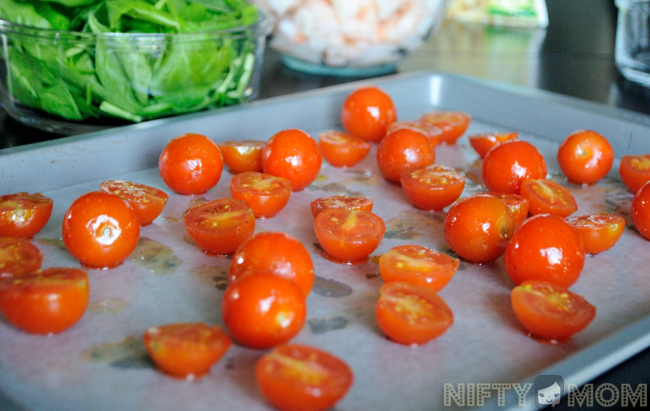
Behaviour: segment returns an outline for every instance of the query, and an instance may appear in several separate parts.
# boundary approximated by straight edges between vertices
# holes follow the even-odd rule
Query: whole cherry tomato
[[[438,139],[440,143],[447,144],[455,144],[458,139],[462,136],[469,126],[471,121],[471,115],[467,113],[458,111],[444,111],[440,110],[427,113],[421,116],[420,120],[427,122],[441,129],[442,133]]]
[[[275,407],[282,411],[323,411],[331,408],[347,393],[353,382],[353,373],[349,366],[339,358],[329,353],[313,347],[295,344],[284,344],[276,347],[269,353],[262,356],[258,361],[255,368],[255,373],[257,384],[266,399]]]
[[[482,175],[485,186],[491,191],[495,192],[511,194],[520,194],[520,186],[524,179],[529,178],[533,179],[546,178],[547,170],[545,160],[537,148],[528,142],[521,140],[511,140],[498,145],[488,152],[484,160],[482,167]]]
[[[598,132],[590,130],[578,130],[568,136],[560,145],[557,154],[558,163],[561,169],[570,181],[579,184],[591,184],[596,182],[607,175],[613,165],[614,157],[614,152],[613,148],[606,138]]]
[[[63,241],[68,251],[86,267],[98,269],[106,269],[118,266],[130,255],[138,244],[140,233],[140,225],[136,214],[124,199],[116,195],[100,191],[85,194],[74,201],[64,216],[62,228]]]
[[[108,180],[101,183],[100,190],[106,192],[117,195],[127,201],[136,214],[141,227],[151,224],[162,212],[167,202],[169,196],[161,190],[142,184],[120,180]]]
[[[397,112],[391,97],[385,92],[379,88],[371,86],[357,89],[347,96],[343,104],[341,111],[341,121],[344,129],[349,133],[361,139],[374,142],[378,142],[386,135],[387,127],[397,120]]]
[[[0,196],[0,236],[9,237],[26,238],[30,238],[37,234],[48,222],[53,210],[53,200],[38,193],[31,194],[24,192]]]
[[[8,237],[0,237],[0,282],[4,279],[14,277],[29,272],[34,271],[42,267],[43,255],[37,247],[27,239]]]
[[[264,173],[284,178],[290,181],[293,191],[300,191],[313,182],[320,172],[322,161],[322,154],[317,142],[306,132],[296,129],[287,129],[274,134],[267,143],[262,154],[262,164]]]
[[[429,140],[424,134],[409,128],[399,128],[386,135],[381,141],[377,150],[377,161],[381,172],[386,179],[396,182],[400,182],[400,177],[402,172],[421,168],[429,165],[435,163],[435,150]]]
[[[636,193],[632,202],[631,209],[632,219],[635,227],[642,236],[650,240],[650,183],[645,183]]]
[[[460,260],[423,246],[415,245],[402,245],[393,247],[379,258],[379,267],[382,280],[386,283],[398,281],[405,282],[429,288],[436,292],[440,291],[449,283],[460,264]]]
[[[642,155],[624,155],[621,159],[619,170],[621,178],[625,185],[633,192],[637,191],[648,181],[650,181],[650,154],[644,154]]]
[[[420,209],[427,210],[440,211],[458,199],[462,193],[465,185],[465,177],[453,168],[448,166],[433,164],[425,167],[413,170],[406,170],[402,172],[400,180],[402,188],[411,203]]]
[[[578,208],[575,198],[567,188],[549,179],[541,178],[539,179],[527,179],[523,180],[520,189],[521,196],[527,199],[529,206],[529,212],[531,215],[544,214],[551,214],[566,217],[575,212]]]
[[[366,197],[352,197],[340,195],[338,196],[322,197],[315,200],[310,203],[310,208],[314,217],[315,217],[323,210],[331,208],[343,208],[351,210],[372,211],[373,205],[373,200]]]
[[[159,158],[159,171],[163,180],[171,189],[177,193],[185,195],[201,194],[216,186],[220,179],[223,168],[223,159],[220,149],[214,142],[204,135],[192,133],[187,133],[171,140],[163,150]]]
[[[542,214],[528,218],[515,232],[505,251],[504,260],[506,272],[514,284],[519,285],[525,281],[532,280],[547,281],[565,287],[569,287],[575,283],[581,274],[585,260],[585,250],[579,235],[563,218],[554,215]]]
[[[429,140],[434,148],[440,143],[440,139],[443,133],[441,129],[433,124],[427,121],[420,119],[416,120],[409,120],[397,121],[393,123],[388,126],[386,134],[400,128],[409,128],[421,133],[425,135]]]
[[[564,220],[574,228],[582,240],[586,253],[594,255],[610,249],[619,240],[623,233],[625,226],[625,219],[621,216],[605,213],[598,213],[588,215],[569,217]]]
[[[18,328],[33,334],[54,334],[59,333],[75,325],[82,317],[86,311],[89,301],[89,287],[87,275],[83,270],[72,268],[50,268],[29,272],[0,282],[0,310],[8,321]]]
[[[529,204],[528,200],[520,195],[516,194],[509,194],[488,192],[487,195],[491,195],[499,199],[505,203],[508,207],[512,213],[515,221],[515,228],[518,228],[524,222],[528,215],[529,208]]]
[[[318,140],[323,156],[328,163],[335,167],[349,167],[353,166],[365,158],[370,150],[371,144],[367,141],[343,132],[330,130],[319,134]]]
[[[274,216],[284,208],[288,204],[291,194],[291,183],[286,179],[259,172],[250,171],[240,173],[232,177],[230,184],[230,190],[233,198],[243,200],[249,203],[256,218],[269,218]]]
[[[502,132],[484,133],[469,135],[468,140],[475,151],[479,154],[480,158],[484,158],[491,149],[504,142],[518,139],[518,134],[517,130],[512,132]]]
[[[266,143],[264,141],[252,140],[246,140],[238,141],[230,140],[221,142],[218,145],[221,151],[223,157],[223,161],[231,174],[236,174],[249,171],[262,172],[262,152]]]

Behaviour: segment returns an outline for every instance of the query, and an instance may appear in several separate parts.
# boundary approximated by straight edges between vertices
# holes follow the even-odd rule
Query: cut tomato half
[[[127,201],[136,214],[139,222],[142,227],[150,224],[162,213],[168,199],[168,195],[163,191],[153,187],[128,181],[118,180],[108,180],[101,183],[100,190],[106,192],[116,195]]]
[[[330,130],[319,134],[318,139],[322,154],[326,161],[335,167],[350,167],[356,164],[365,158],[370,150],[371,144],[367,141],[344,132]]]
[[[386,253],[381,256],[379,260],[379,267],[382,280],[387,283],[397,281],[401,281],[429,288],[436,292],[440,291],[449,283],[460,264],[460,260],[423,246],[415,245],[400,245],[392,248]]]
[[[533,215],[542,214],[550,214],[559,216],[564,218],[575,212],[578,208],[575,198],[567,188],[549,179],[525,179],[521,185],[521,195],[528,200],[529,206],[529,214]]]
[[[18,193],[0,196],[0,236],[9,237],[26,238],[30,238],[40,232],[50,219],[53,208],[53,200],[38,193],[30,194],[26,192]]]
[[[646,182],[650,181],[650,154],[644,154],[642,155],[626,155],[621,158],[619,172],[622,180],[627,187],[633,192],[637,192]]]
[[[475,151],[479,154],[480,158],[484,158],[489,151],[494,147],[506,141],[514,140],[518,138],[518,131],[513,131],[511,132],[503,132],[485,133],[469,135],[468,140]]]
[[[415,170],[407,170],[402,172],[400,180],[402,188],[410,202],[416,207],[423,210],[440,211],[458,199],[462,193],[465,185],[465,177],[453,168],[448,166],[440,165],[431,165]]]
[[[236,141],[230,140],[217,143],[220,149],[223,157],[223,161],[231,174],[235,174],[250,171],[262,172],[262,153],[266,143],[264,141],[252,140],[248,140]]]
[[[566,222],[574,228],[582,240],[586,253],[594,255],[610,249],[621,237],[625,227],[625,219],[621,216],[605,213],[598,213],[589,215],[570,217],[566,218]]]
[[[439,138],[439,142],[445,144],[455,144],[458,139],[462,136],[469,126],[471,121],[471,115],[467,113],[458,111],[435,111],[425,114],[419,119],[439,128],[442,132]]]
[[[373,205],[373,200],[366,197],[352,197],[339,195],[341,196],[322,197],[315,200],[310,203],[310,207],[313,215],[315,217],[324,210],[332,208],[342,208],[351,210],[368,211],[372,211]]]
[[[11,278],[22,274],[40,269],[43,259],[43,255],[37,247],[27,239],[8,237],[0,237],[0,281],[7,278]]]
[[[240,173],[232,177],[230,184],[230,190],[233,198],[248,202],[251,206],[253,213],[256,218],[269,218],[274,216],[284,208],[288,204],[291,194],[291,183],[286,179],[268,174],[251,171]]]

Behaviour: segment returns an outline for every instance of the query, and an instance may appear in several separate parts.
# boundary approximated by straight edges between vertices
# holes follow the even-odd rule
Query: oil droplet
[[[98,313],[115,314],[120,312],[124,310],[129,304],[125,301],[120,299],[103,299],[91,303],[88,307],[89,311]]]
[[[42,244],[52,246],[62,251],[66,251],[66,248],[62,238],[34,238],[34,241],[40,244]]]
[[[331,279],[327,279],[319,276],[315,276],[314,286],[312,290],[315,294],[327,297],[331,297],[338,298],[346,296],[351,295],[353,291],[351,287],[338,281]]]
[[[183,221],[182,217],[174,216],[171,215],[163,217],[163,221],[168,224],[173,224],[178,223]]]
[[[340,316],[329,318],[322,318],[312,319],[308,320],[309,327],[312,334],[323,334],[330,331],[342,329],[346,327],[349,321],[345,318]]]
[[[141,368],[154,368],[153,363],[148,354],[141,339],[133,336],[129,336],[121,340],[112,342],[108,342],[92,346],[81,353],[81,359],[87,362],[109,364],[115,367],[124,369]]]
[[[200,281],[208,285],[213,286],[224,292],[228,285],[228,269],[220,267],[208,265],[204,265],[202,266],[195,267],[190,270],[191,274],[195,276]]]
[[[154,240],[145,237],[141,237],[136,248],[129,258],[129,260],[147,269],[150,273],[159,274],[170,274],[176,271],[177,268],[183,261],[175,255],[172,249]]]
[[[386,227],[385,238],[390,239],[398,239],[411,240],[419,238],[421,234],[420,230],[424,227],[430,227],[432,224],[437,225],[441,225],[444,223],[444,219],[436,213],[422,212],[415,210],[409,210],[400,213],[400,214],[386,221]]]
[[[198,196],[200,197],[193,197],[190,201],[188,205],[188,209],[198,206],[205,203],[209,201],[209,200],[202,196]]]

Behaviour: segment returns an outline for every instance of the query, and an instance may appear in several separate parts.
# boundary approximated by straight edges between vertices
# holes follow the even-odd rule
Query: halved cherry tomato
[[[53,210],[53,200],[38,193],[30,194],[26,192],[0,196],[0,236],[9,237],[30,238],[37,234],[48,222]]]
[[[81,262],[83,266],[96,269],[106,269],[118,266],[132,253],[138,243],[140,235],[140,225],[136,214],[126,201],[119,196],[101,191],[86,193],[74,201],[64,216],[62,228],[63,242],[70,253]]]
[[[127,201],[135,212],[142,227],[150,224],[160,215],[164,208],[169,197],[165,192],[156,188],[142,184],[127,181],[117,180],[108,180],[101,183],[100,190],[106,192],[117,195]]]
[[[465,177],[453,168],[448,166],[433,164],[420,169],[403,171],[400,179],[402,188],[404,192],[413,205],[420,209],[427,210],[440,211],[458,199],[462,193],[465,185]]]
[[[571,336],[587,327],[596,315],[596,308],[581,296],[570,291],[564,287],[543,281],[526,281],[521,285],[514,288],[511,293],[511,303],[516,316],[521,324],[532,337],[551,342],[560,343],[568,340]]]
[[[523,180],[527,178],[535,179],[546,178],[547,171],[545,159],[534,145],[522,140],[512,140],[500,144],[489,151],[484,160],[482,167],[482,175],[484,184],[490,191],[511,194],[520,194],[520,187]]]
[[[331,408],[347,393],[353,382],[354,377],[351,369],[345,362],[330,353],[308,346],[293,344],[284,344],[276,347],[269,353],[261,357],[256,364],[255,373],[257,384],[266,399],[275,407],[282,411],[323,411]]]
[[[220,179],[223,168],[223,159],[220,149],[214,142],[204,135],[192,133],[187,133],[173,139],[164,148],[159,158],[159,172],[165,183],[175,192],[184,195],[201,194],[206,192],[217,184]]]
[[[43,261],[43,255],[37,247],[27,239],[8,237],[0,237],[0,283],[3,279],[15,277],[22,274],[40,269]]]
[[[598,132],[590,130],[578,130],[569,135],[559,146],[557,154],[558,165],[570,181],[579,184],[591,184],[596,182],[607,175],[613,165],[614,157],[614,152],[613,148],[606,138]]]
[[[598,254],[611,248],[621,237],[625,227],[625,219],[621,216],[605,213],[598,213],[588,215],[569,217],[564,220],[574,228],[582,240],[586,253],[591,254]]]
[[[436,292],[440,291],[449,283],[460,264],[460,260],[420,245],[400,245],[392,248],[379,258],[379,267],[382,280],[386,283],[400,281],[422,286],[429,288]]]
[[[401,173],[406,170],[412,170],[421,168],[429,165],[435,163],[435,150],[427,137],[423,134],[411,128],[399,128],[386,135],[381,141],[377,150],[377,161],[381,172],[386,179],[396,182],[400,182]]]
[[[231,174],[235,174],[250,171],[262,172],[262,159],[261,161],[262,152],[266,142],[255,140],[248,140],[236,141],[231,140],[220,142],[218,145],[221,151],[223,157],[223,161]]]
[[[244,276],[227,287],[222,302],[222,315],[226,326],[236,341],[245,346],[262,349],[271,347],[288,341],[296,335],[302,329],[306,315],[306,306],[305,297],[299,286],[293,281],[269,272],[257,271]]]
[[[188,209],[183,215],[185,228],[192,239],[207,255],[228,255],[234,253],[241,244],[253,235],[255,228],[255,219],[250,204],[242,200],[225,198],[210,201]]]
[[[444,222],[444,230],[445,238],[449,246],[462,258],[473,263],[484,264],[492,262],[502,255],[515,230],[515,221],[509,208],[499,199],[487,194],[477,194],[464,198],[453,204],[447,212]]]
[[[322,211],[314,218],[314,228],[317,239],[326,253],[325,257],[340,263],[358,264],[368,261],[370,254],[377,249],[385,233],[385,225],[383,220],[372,212],[352,210],[337,208],[333,208]]]
[[[385,137],[388,126],[397,120],[397,112],[391,97],[385,92],[377,87],[370,86],[361,88],[355,90],[346,97],[341,110],[341,121],[344,129],[349,133],[361,139],[374,142],[378,142]]]
[[[310,203],[310,208],[314,217],[324,210],[331,208],[343,208],[351,210],[372,211],[373,205],[373,200],[366,197],[352,197],[340,195],[338,196],[322,197],[315,200]]]
[[[439,138],[439,142],[443,144],[455,144],[458,139],[462,136],[469,126],[471,121],[471,115],[467,113],[458,111],[435,111],[423,114],[420,119],[429,123],[441,129],[442,133]]]
[[[322,161],[322,154],[317,142],[306,132],[296,129],[287,129],[274,134],[267,143],[262,154],[262,164],[264,173],[284,178],[290,181],[293,191],[300,191],[313,182],[320,172]]]
[[[646,182],[650,181],[650,154],[644,154],[642,155],[624,155],[621,159],[619,170],[621,178],[625,185],[633,192],[638,191]]]
[[[645,183],[636,193],[632,202],[631,209],[632,219],[635,227],[642,236],[650,240],[650,183]]]
[[[578,207],[576,200],[569,190],[565,187],[549,179],[541,178],[539,179],[527,179],[523,180],[520,189],[521,196],[527,199],[529,204],[529,214],[533,215],[542,214],[551,214],[563,217],[567,217],[576,211]]]
[[[391,340],[404,345],[422,345],[442,335],[453,324],[454,318],[452,311],[441,297],[436,294],[432,289],[404,282],[393,282],[382,285],[376,307],[376,320],[379,327]]]
[[[323,156],[333,167],[350,167],[358,163],[366,157],[370,150],[371,146],[369,142],[362,139],[343,132],[329,130],[319,134],[318,139]]]
[[[312,259],[308,251],[302,243],[292,235],[276,231],[265,231],[256,234],[243,243],[234,253],[229,270],[229,283],[233,283],[250,272],[261,271],[269,271],[275,274],[294,281],[307,297],[311,290],[315,279]]]
[[[506,249],[504,256],[504,263],[507,274],[515,285],[520,285],[525,281],[532,280],[547,281],[565,287],[569,287],[577,281],[583,269],[585,260],[585,250],[579,235],[563,218],[554,215],[542,214],[528,218],[515,232]]]
[[[202,323],[177,323],[156,326],[148,329],[142,335],[144,345],[153,360],[161,371],[173,377],[193,380],[209,373],[211,367],[220,360],[232,345],[230,337],[218,326],[212,326]]]
[[[232,177],[230,184],[230,190],[233,198],[243,200],[249,203],[256,218],[269,218],[276,215],[279,212],[288,204],[291,194],[291,183],[286,179],[259,172],[250,171],[239,173]]]
[[[515,220],[515,228],[518,228],[524,222],[528,215],[529,208],[529,204],[528,200],[520,195],[516,194],[509,194],[488,192],[487,194],[498,198],[506,204],[512,213]]]
[[[516,130],[511,132],[501,132],[485,133],[469,135],[468,138],[470,144],[479,155],[483,159],[492,148],[504,142],[518,139],[518,133]]]
[[[416,120],[409,120],[397,121],[393,123],[388,126],[386,134],[400,128],[410,128],[423,134],[428,138],[434,148],[440,143],[440,138],[443,133],[440,128],[427,121],[421,119]]]
[[[29,272],[0,282],[0,309],[8,321],[18,328],[33,334],[54,334],[59,333],[75,325],[83,317],[89,302],[89,287],[87,275],[83,270],[72,268],[50,268]]]

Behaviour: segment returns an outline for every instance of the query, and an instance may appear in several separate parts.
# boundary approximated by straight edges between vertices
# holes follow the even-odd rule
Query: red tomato
[[[460,263],[458,259],[425,247],[417,245],[400,245],[392,248],[386,253],[379,258],[379,267],[382,280],[386,283],[398,281],[405,282],[429,288],[436,292],[444,288],[449,282],[458,268]]]
[[[465,185],[465,177],[453,168],[447,166],[434,164],[419,169],[402,171],[400,180],[402,188],[408,198],[417,208],[425,210],[440,211],[458,199],[462,193]]]
[[[633,192],[637,191],[648,181],[650,181],[650,154],[645,154],[643,155],[626,155],[621,158],[619,172],[622,180],[627,187]]]
[[[319,134],[318,139],[323,156],[333,167],[350,167],[358,163],[366,157],[370,150],[371,144],[367,141],[343,132],[329,130]]]
[[[575,198],[567,188],[549,179],[542,178],[538,179],[527,179],[523,180],[520,189],[521,196],[527,199],[529,204],[529,212],[531,215],[544,214],[552,214],[562,217],[566,217],[575,212],[578,208]]]
[[[635,227],[642,236],[650,240],[650,183],[646,183],[637,191],[633,199],[631,207],[631,211],[633,222]]]
[[[68,251],[86,267],[98,269],[106,269],[118,266],[130,255],[138,244],[140,233],[140,225],[136,214],[125,200],[113,194],[98,191],[85,194],[74,201],[64,216],[62,228],[63,241]]]
[[[170,376],[192,380],[199,378],[209,373],[211,367],[220,360],[232,345],[232,341],[224,331],[218,326],[211,326],[201,323],[176,323],[152,327],[145,331],[142,336],[145,347],[158,368]]]
[[[53,210],[53,200],[38,193],[31,194],[24,192],[19,193],[0,196],[0,236],[9,237],[30,238],[39,232],[48,222]]]
[[[563,218],[552,215],[539,215],[528,218],[514,234],[506,249],[504,256],[504,261],[506,272],[515,285],[520,285],[525,281],[532,280],[547,281],[565,287],[569,287],[577,281],[583,268],[585,260],[585,250],[579,235]]]
[[[232,177],[230,184],[230,190],[233,198],[246,201],[250,204],[255,218],[269,218],[276,215],[279,212],[288,204],[291,194],[291,184],[287,179],[253,171],[239,173]]]
[[[397,120],[397,113],[393,101],[387,93],[376,87],[364,87],[354,91],[348,95],[344,102],[341,112],[341,121],[344,129],[349,133],[364,140],[378,142],[386,135],[387,127]]]
[[[290,181],[293,191],[300,191],[312,183],[319,174],[322,162],[322,154],[317,142],[308,134],[298,129],[287,129],[277,133],[270,138],[265,147],[262,154],[262,164],[264,173],[284,178]]]
[[[173,139],[166,145],[159,158],[159,172],[165,183],[175,192],[184,195],[201,194],[216,186],[221,176],[223,168],[223,159],[220,149],[214,142],[204,135],[192,133],[187,133]]]
[[[557,154],[558,163],[561,169],[570,181],[580,184],[591,184],[596,182],[607,175],[613,165],[614,157],[614,152],[613,148],[606,138],[597,132],[589,130],[578,130],[567,137],[560,145]]]
[[[334,355],[312,347],[294,344],[276,346],[271,352],[261,357],[256,364],[255,373],[257,384],[266,399],[275,407],[282,411],[323,411],[331,408],[347,393],[353,382],[353,372],[346,363]]]
[[[596,308],[588,302],[581,296],[570,291],[564,287],[542,281],[526,281],[521,285],[514,288],[511,293],[511,303],[516,316],[521,324],[532,337],[557,343],[566,341],[573,335],[587,327],[596,315]]]
[[[428,138],[434,148],[440,143],[440,138],[443,134],[442,130],[431,123],[420,119],[417,120],[409,120],[397,121],[393,123],[388,126],[386,134],[400,128],[409,128],[419,132],[423,134]]]
[[[453,111],[434,111],[429,113],[424,114],[420,119],[424,121],[428,122],[442,130],[442,133],[439,138],[439,142],[445,144],[455,144],[456,142],[468,128],[471,121],[471,115],[465,112]]]
[[[250,140],[244,140],[242,141],[225,141],[218,144],[222,154],[224,163],[231,174],[235,174],[250,171],[262,172],[262,152],[266,143],[264,141]]]
[[[370,212],[351,210],[339,208],[326,209],[314,218],[314,228],[317,239],[326,253],[325,257],[340,263],[358,264],[368,261],[370,254],[377,249],[385,233],[385,224],[380,217]]]
[[[33,334],[54,334],[59,333],[75,325],[83,317],[89,302],[89,288],[87,275],[83,270],[72,268],[48,268],[50,269],[32,271],[0,282],[0,309],[8,321],[18,328]]]
[[[128,203],[135,212],[142,227],[151,224],[161,213],[165,206],[169,196],[161,190],[146,185],[120,180],[109,180],[101,183],[100,190],[106,192],[117,195],[128,202]]]
[[[487,194],[498,198],[506,204],[512,213],[515,221],[515,228],[518,228],[524,222],[528,215],[529,207],[529,203],[527,199],[518,194],[514,194],[494,193],[491,192]]]
[[[321,211],[332,208],[342,208],[351,210],[366,211],[372,211],[373,205],[373,200],[366,197],[350,197],[341,195],[341,196],[322,197],[315,200],[310,203],[310,208],[314,217],[316,217]]]
[[[597,254],[607,250],[613,246],[621,238],[625,225],[625,220],[623,217],[606,213],[595,214],[571,217],[566,218],[565,221],[574,228],[582,240],[586,253],[591,254]]]
[[[513,140],[498,145],[488,152],[484,160],[482,167],[482,175],[485,186],[491,191],[495,192],[511,194],[519,194],[522,181],[527,178],[535,179],[546,178],[547,170],[545,160],[538,150],[531,144],[525,141],[519,140]]]
[[[271,273],[259,271],[244,276],[227,287],[222,302],[222,315],[226,326],[236,341],[245,346],[261,349],[269,348],[288,341],[300,331],[304,323],[306,315],[306,306],[305,297],[299,286],[293,281]]]
[[[515,221],[509,208],[500,200],[490,195],[482,194],[476,194],[469,197],[464,198],[452,205],[448,211],[444,221],[444,230],[445,238],[450,247],[462,258],[470,262],[481,264],[490,263],[502,255],[515,230]]]
[[[476,134],[468,136],[470,144],[479,155],[483,159],[491,149],[504,142],[518,139],[518,134],[517,130],[512,132],[500,132]]]
[[[43,255],[38,248],[27,239],[7,237],[0,237],[0,282],[4,279],[16,276],[39,269],[42,263]]]
[[[376,320],[379,327],[391,340],[404,345],[422,345],[442,335],[453,323],[454,318],[453,313],[444,300],[429,288],[403,282],[393,282],[382,285],[376,308]]]
[[[314,282],[314,272],[313,263],[309,252],[299,240],[291,235],[276,231],[264,231],[256,234],[241,245],[233,256],[229,271],[229,283],[234,283],[240,278],[252,272],[259,271],[269,271],[277,275],[295,281],[302,291],[306,298],[310,292]]]
[[[424,134],[409,128],[401,128],[392,132],[382,139],[377,150],[377,161],[381,172],[386,179],[396,182],[400,182],[400,177],[402,172],[421,168],[429,165],[435,163],[435,150],[429,140]]]
[[[250,204],[242,200],[225,198],[210,201],[189,209],[183,214],[185,228],[192,239],[207,255],[228,255],[234,253],[241,244],[253,235],[255,228],[255,219]]]

